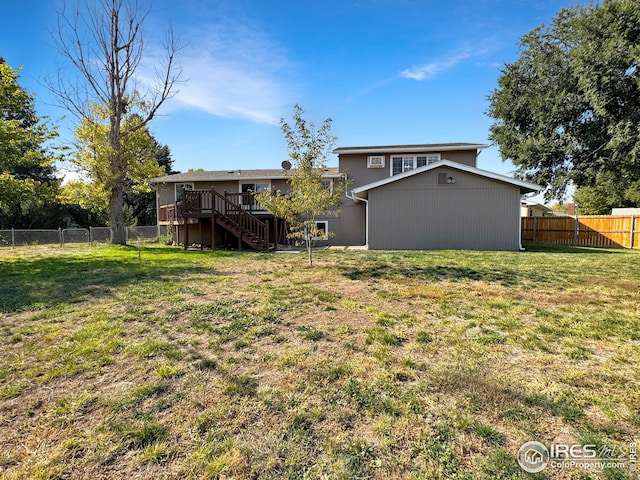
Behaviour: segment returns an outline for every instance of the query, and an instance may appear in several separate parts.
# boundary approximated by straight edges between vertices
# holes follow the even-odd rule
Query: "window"
[[[181,202],[182,200],[182,195],[183,189],[186,190],[193,190],[195,186],[191,183],[187,183],[185,184],[175,184],[175,199],[176,203]]]
[[[257,203],[255,199],[254,194],[266,192],[266,191],[270,190],[270,182],[253,182],[251,183],[240,183],[240,187],[241,195],[240,203],[245,209],[256,210],[262,210],[262,207]]]
[[[322,179],[321,182],[322,188],[328,190],[332,193],[333,193],[333,180],[331,179]]]
[[[315,221],[315,224],[317,229],[317,233],[313,238],[312,236],[312,240],[327,240],[328,238],[328,221]]]
[[[434,163],[440,160],[440,154],[428,154],[430,155],[412,156],[394,156],[391,160],[391,174],[394,175],[408,171],[427,165]]]
[[[369,156],[368,159],[367,167],[370,168],[384,168],[385,164],[385,157],[383,156]]]
[[[267,183],[241,183],[241,193],[262,193],[270,189],[270,183],[266,182]]]
[[[434,163],[440,160],[439,155],[435,155],[431,154],[433,155],[419,156],[417,157],[416,161],[417,167],[420,167]]]

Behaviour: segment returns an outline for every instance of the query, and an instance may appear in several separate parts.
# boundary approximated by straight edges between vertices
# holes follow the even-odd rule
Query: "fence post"
[[[537,225],[537,217],[533,217],[533,236],[532,243],[536,243]]]
[[[59,233],[59,238],[60,246],[63,247],[64,245],[63,233],[61,228],[59,227],[58,231]]]
[[[12,226],[11,233],[12,248],[15,248],[15,230]]]
[[[89,229],[89,243],[91,247],[93,244],[93,239],[92,226],[90,226]]]
[[[577,246],[578,235],[579,231],[579,222],[577,214],[575,217],[574,230],[573,246]]]
[[[635,237],[635,228],[636,218],[633,214],[631,217],[630,238],[630,243],[629,248],[633,249],[634,248],[635,240],[634,235]]]

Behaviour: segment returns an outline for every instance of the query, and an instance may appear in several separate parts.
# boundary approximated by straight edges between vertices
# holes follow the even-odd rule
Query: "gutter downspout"
[[[345,193],[346,197],[357,203],[357,201],[361,201],[365,202],[365,246],[368,250],[369,246],[369,203],[368,199],[358,197]]]
[[[518,213],[518,239],[519,251],[525,251],[525,249],[522,244],[522,211],[521,213],[522,207],[522,203],[524,196],[525,195],[520,195],[519,198],[519,208],[517,209]]]

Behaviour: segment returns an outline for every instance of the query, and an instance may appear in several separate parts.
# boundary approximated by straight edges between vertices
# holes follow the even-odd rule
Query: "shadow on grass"
[[[392,279],[400,277],[409,278],[416,278],[428,281],[449,281],[456,282],[465,280],[480,281],[491,283],[499,283],[505,286],[514,286],[521,285],[525,280],[529,281],[542,282],[549,280],[548,276],[542,272],[523,272],[503,267],[499,269],[488,269],[453,266],[411,266],[392,264],[375,264],[352,266],[345,265],[338,267],[342,275],[352,280],[357,280],[377,278],[383,278]]]
[[[194,262],[194,255],[200,257],[199,251],[180,256],[182,252],[172,249],[155,248],[142,250],[142,259],[138,260],[138,249],[134,247],[113,247],[109,249],[75,255],[58,255],[17,258],[10,261],[0,262],[0,276],[3,280],[0,284],[0,312],[8,312],[39,309],[65,303],[75,303],[86,300],[90,297],[96,299],[112,295],[114,291],[127,285],[136,286],[158,282],[179,282],[185,275],[211,270],[205,265]],[[173,293],[164,288],[167,294]],[[164,289],[159,284],[157,289]],[[212,254],[208,253],[210,259]]]
[[[633,251],[622,248],[600,247],[591,247],[571,246],[561,245],[539,244],[531,244],[525,243],[524,245],[525,251],[520,253],[548,253],[571,254],[597,254],[601,255],[612,254],[625,254]]]
[[[618,250],[560,246],[545,246],[535,245],[522,252],[472,251],[371,251],[361,256],[356,262],[343,259],[337,267],[340,274],[351,280],[412,278],[436,282],[445,280],[455,282],[467,280],[491,283],[498,283],[504,286],[518,286],[524,284],[538,283],[552,285],[558,283],[560,277],[575,273],[572,265],[576,257],[563,258],[563,254],[596,254],[606,263],[611,254],[628,254],[626,250]],[[540,261],[549,262],[552,268],[543,268]],[[590,262],[594,269],[599,262]]]

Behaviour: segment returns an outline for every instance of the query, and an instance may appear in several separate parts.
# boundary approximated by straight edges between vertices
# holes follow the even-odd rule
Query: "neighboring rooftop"
[[[280,169],[257,169],[245,170],[240,169],[236,170],[230,170],[208,171],[201,170],[175,174],[158,177],[151,179],[151,183],[170,183],[193,182],[221,181],[248,180],[284,179],[288,178],[287,171]],[[326,177],[338,177],[340,174],[337,167],[324,168]],[[290,173],[295,170],[289,170]]]
[[[337,148],[331,153],[338,154],[349,154],[372,153],[420,153],[432,151],[468,150],[477,150],[486,148],[490,145],[471,143],[441,143],[437,144],[419,144],[401,145],[379,146],[369,146],[341,147]]]

